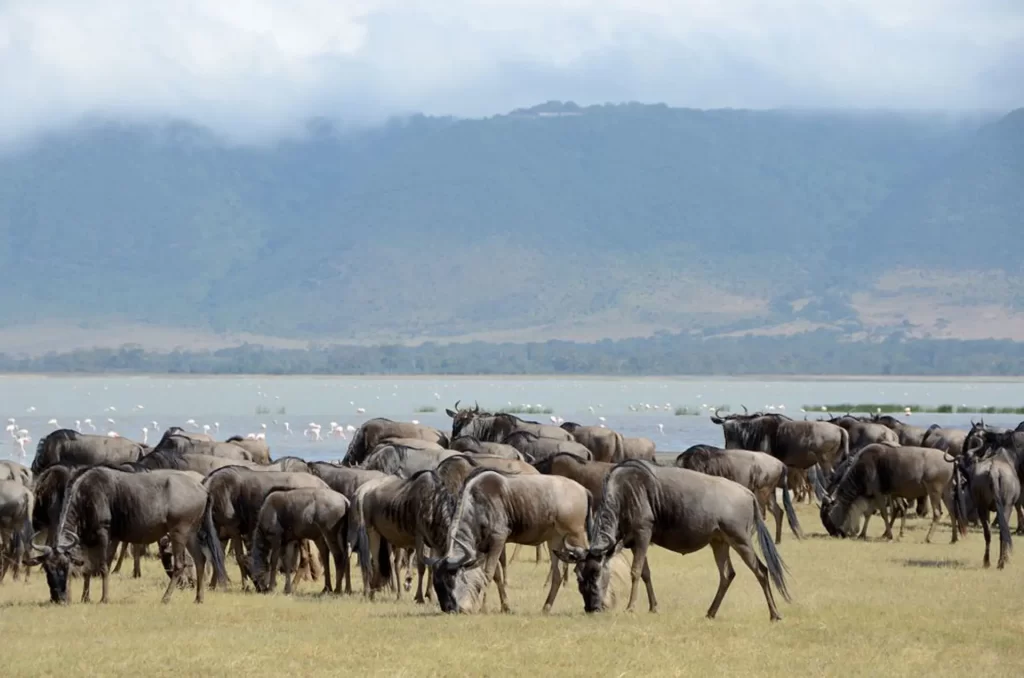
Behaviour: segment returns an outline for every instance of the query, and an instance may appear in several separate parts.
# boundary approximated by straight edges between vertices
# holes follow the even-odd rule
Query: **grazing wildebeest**
[[[590,450],[578,442],[541,437],[527,431],[515,431],[507,436],[505,441],[523,454],[527,461],[534,463],[560,452],[574,454],[582,459],[592,460],[592,454]]]
[[[780,414],[764,414],[730,415],[722,418],[716,414],[711,417],[712,422],[722,425],[726,449],[742,449],[767,452],[791,468],[808,469],[817,464],[825,475],[829,474],[834,464],[849,456],[849,436],[846,430],[829,422],[813,421],[795,421]],[[809,477],[820,500],[823,491],[816,475]]]
[[[91,467],[76,471],[67,489],[56,533],[56,546],[35,547],[40,553],[34,560],[42,563],[49,585],[52,602],[68,602],[68,576],[72,564],[84,566],[83,602],[88,601],[90,576],[102,575],[102,602],[108,602],[109,562],[112,545],[118,542],[145,544],[156,542],[165,534],[170,538],[174,557],[175,574],[164,593],[163,602],[168,602],[184,571],[185,566],[184,553],[187,547],[196,566],[198,576],[196,602],[202,602],[204,597],[203,576],[207,558],[221,577],[225,576],[221,546],[211,519],[208,504],[209,497],[203,485],[187,472],[158,470],[141,473],[128,473],[105,467]]]
[[[363,423],[353,436],[341,465],[350,466],[361,465],[364,461],[374,450],[380,442],[388,438],[415,438],[435,443],[442,447],[447,447],[449,439],[444,433],[430,426],[408,422],[399,422],[384,418],[374,418]]]
[[[263,593],[274,590],[278,561],[283,559],[285,571],[285,594],[292,594],[292,575],[295,569],[300,541],[311,540],[317,547],[324,570],[324,593],[332,593],[330,561],[334,559],[337,581],[332,591],[340,593],[343,565],[343,561],[348,558],[348,498],[326,487],[275,491],[268,494],[260,509],[251,542],[250,570],[255,588]]]
[[[451,441],[450,450],[457,452],[501,457],[526,461],[525,456],[518,450],[509,444],[483,441],[471,436],[459,436]]]
[[[31,467],[33,473],[38,474],[48,467],[61,462],[76,465],[88,466],[103,464],[117,464],[137,461],[150,451],[148,447],[126,438],[83,434],[71,429],[59,429],[40,439]]]
[[[183,454],[198,454],[234,460],[253,461],[252,454],[246,449],[234,443],[200,440],[194,437],[194,434],[172,433],[168,430],[155,447],[153,451],[165,451]]]
[[[971,451],[958,459],[956,473],[964,477],[966,489],[957,482],[957,495],[954,501],[953,513],[955,528],[962,534],[966,533],[966,511],[964,494],[968,493],[982,525],[985,542],[983,567],[990,567],[991,528],[989,522],[989,511],[994,510],[1000,534],[1000,549],[998,569],[1004,568],[1012,550],[1012,539],[1009,527],[1009,516],[1021,496],[1021,484],[1011,458],[1005,449],[1000,448],[979,459],[973,453],[981,447],[977,445]]]
[[[776,523],[775,544],[781,543],[783,509],[779,505],[774,491],[781,488],[786,517],[792,531],[798,539],[804,537],[792,503],[788,479],[788,467],[777,459],[763,452],[733,449],[724,449],[706,445],[695,445],[678,455],[674,466],[732,480],[752,491],[757,498],[763,512],[770,508]]]
[[[293,473],[252,469],[235,466],[227,466],[212,472],[202,482],[211,497],[210,510],[218,537],[231,543],[240,570],[243,587],[248,576],[244,545],[251,537],[259,511],[266,495],[271,491],[304,488],[328,488],[327,483],[310,473]],[[220,579],[218,573],[218,581],[226,584],[226,579]]]
[[[486,586],[493,578],[497,584],[502,611],[510,611],[503,578],[498,568],[506,543],[533,545],[547,543],[553,556],[565,549],[574,552],[585,552],[589,545],[588,536],[591,520],[591,494],[579,483],[561,476],[535,475],[510,475],[494,469],[480,468],[471,473],[463,485],[443,556],[427,560],[434,569],[434,588],[442,610],[446,612],[474,612],[479,609]],[[562,582],[556,557],[551,557],[551,585],[543,610],[550,611]]]
[[[33,474],[31,470],[23,465],[14,461],[0,460],[0,481],[5,480],[11,480],[19,482],[26,487],[33,488]]]
[[[832,536],[852,536],[863,516],[866,520],[858,536],[865,537],[871,509],[879,511],[885,521],[884,537],[892,539],[891,527],[896,517],[895,512],[887,512],[887,504],[892,498],[915,499],[927,496],[930,501],[933,516],[925,541],[930,543],[930,537],[940,519],[942,502],[952,494],[953,461],[945,452],[931,448],[911,447],[895,447],[878,444],[868,446],[853,456],[831,494],[822,503],[821,514],[823,524]],[[905,512],[901,516],[900,538],[904,534]]]
[[[855,453],[867,446],[873,444],[884,444],[895,447],[900,445],[899,438],[895,431],[881,424],[848,415],[838,417],[832,417],[827,421],[846,430],[849,438],[849,449],[851,454]]]
[[[901,446],[924,447],[924,438],[927,430],[920,427],[907,424],[895,417],[890,415],[884,415],[874,414],[871,421],[883,425],[895,432]]]
[[[76,467],[66,464],[56,464],[50,466],[37,476],[35,486],[35,504],[32,519],[32,527],[37,538],[40,533],[44,536],[44,543],[51,546],[56,546],[56,531],[67,486]]]
[[[390,475],[401,475],[407,477],[421,470],[437,467],[441,460],[459,453],[446,449],[418,449],[392,445],[385,445],[377,448],[375,452],[366,459],[362,466],[364,469],[380,471]]]
[[[263,465],[267,465],[271,464],[270,448],[264,440],[256,438],[248,438],[237,435],[228,438],[225,442],[231,443],[244,449],[249,453],[251,461]]]
[[[464,435],[475,437],[482,441],[499,442],[507,442],[506,438],[515,431],[527,431],[539,437],[568,441],[574,441],[572,434],[560,427],[522,419],[513,415],[505,413],[493,414],[479,411],[479,406],[459,410],[457,401],[455,410],[445,410],[452,419],[452,438]]]
[[[308,465],[310,473],[324,480],[333,490],[342,494],[350,501],[350,507],[355,507],[357,489],[366,482],[387,476],[383,472],[353,467],[345,467],[325,462],[310,462]],[[359,530],[355,510],[349,510],[349,529],[348,533],[350,549],[360,558],[359,567],[364,573],[369,571],[369,563],[361,559],[369,553],[359,540],[366,540],[365,531]],[[352,594],[351,581],[351,570],[349,560],[345,559],[344,565],[345,593]]]
[[[13,579],[17,580],[26,555],[26,551],[32,537],[31,521],[33,516],[34,496],[32,490],[25,486],[20,480],[0,480],[0,583],[2,583],[9,567],[13,567]]]
[[[680,468],[662,467],[638,460],[628,460],[617,465],[607,476],[603,502],[595,520],[594,537],[589,549],[563,552],[560,556],[575,563],[578,583],[587,613],[604,609],[610,575],[611,560],[622,546],[632,549],[631,590],[627,610],[634,609],[640,580],[644,580],[651,612],[656,612],[657,605],[646,554],[651,543],[684,555],[711,546],[720,574],[718,591],[707,612],[708,618],[714,618],[735,574],[728,549],[734,549],[754,574],[763,589],[772,621],[781,619],[772,594],[770,580],[786,600],[790,600],[784,576],[785,566],[774,545],[769,531],[763,520],[757,499],[750,490],[730,480]],[[750,538],[755,530],[767,566],[757,556]]]

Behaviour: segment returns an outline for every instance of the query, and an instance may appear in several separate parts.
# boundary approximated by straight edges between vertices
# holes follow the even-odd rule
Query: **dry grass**
[[[6,582],[0,589],[0,637],[4,645],[3,676],[75,674],[118,675],[311,675],[315,674],[436,675],[748,675],[849,676],[1020,675],[1024,668],[1024,563],[1013,561],[1005,572],[981,570],[982,538],[973,532],[966,541],[951,547],[947,528],[933,545],[922,544],[925,521],[916,519],[900,543],[838,541],[824,538],[814,512],[799,508],[805,527],[815,534],[799,543],[786,533],[780,550],[790,569],[794,604],[780,603],[784,621],[770,625],[764,600],[751,574],[734,558],[739,573],[715,621],[703,619],[718,581],[710,550],[684,558],[655,549],[651,565],[661,612],[649,615],[642,592],[638,614],[615,612],[586,617],[576,587],[561,591],[551,616],[541,616],[546,566],[525,559],[510,566],[512,615],[442,617],[434,607],[416,607],[409,598],[368,603],[359,596],[326,599],[311,594],[320,587],[304,582],[297,597],[212,592],[203,606],[193,605],[191,592],[178,591],[169,607],[158,603],[165,579],[157,560],[144,562],[145,579],[112,578],[110,605],[46,605],[46,584],[38,573],[29,584]],[[487,604],[497,607],[493,589]],[[881,532],[876,518],[871,534]]]

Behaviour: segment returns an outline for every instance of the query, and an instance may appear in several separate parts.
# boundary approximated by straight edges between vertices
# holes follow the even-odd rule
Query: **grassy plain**
[[[561,675],[622,676],[675,675],[820,676],[1021,676],[1024,670],[1024,563],[1011,561],[1006,571],[981,570],[983,538],[975,531],[961,544],[948,545],[948,525],[931,545],[922,543],[927,521],[914,519],[901,543],[841,541],[826,538],[811,507],[799,507],[800,516],[810,536],[800,543],[787,532],[780,550],[791,572],[792,605],[779,601],[784,621],[771,625],[764,599],[751,573],[734,557],[738,575],[715,621],[703,618],[718,581],[710,550],[684,557],[653,549],[651,564],[660,613],[648,614],[642,590],[637,614],[623,613],[624,584],[618,581],[619,603],[617,610],[597,616],[585,616],[575,584],[561,591],[552,614],[541,616],[546,565],[534,566],[532,549],[524,549],[509,569],[512,615],[443,616],[432,606],[418,607],[407,594],[397,603],[389,595],[370,604],[359,596],[332,598],[315,596],[320,586],[303,582],[295,596],[213,592],[202,607],[192,604],[192,591],[179,591],[167,607],[158,603],[166,580],[157,560],[144,561],[141,581],[122,575],[112,577],[110,605],[78,604],[82,584],[73,581],[74,602],[66,608],[47,605],[46,583],[38,572],[28,584],[8,581],[0,587],[0,636],[3,646],[3,676],[54,675],[388,675]],[[497,597],[492,588],[487,604],[496,609]],[[882,531],[877,519],[870,534]]]

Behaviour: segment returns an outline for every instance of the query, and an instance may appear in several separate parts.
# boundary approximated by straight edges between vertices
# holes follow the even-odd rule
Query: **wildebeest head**
[[[433,587],[441,610],[446,613],[463,613],[474,612],[481,602],[486,583],[482,565],[483,557],[479,554],[475,557],[467,553],[458,559],[448,558],[427,559],[425,563],[433,567]]]
[[[50,592],[50,602],[65,604],[69,603],[68,584],[72,568],[82,568],[85,564],[78,548],[77,535],[70,544],[59,544],[54,547],[33,545],[34,553],[30,563],[42,565]]]
[[[446,409],[446,413],[452,418],[452,434],[451,438],[453,439],[459,436],[462,430],[468,423],[481,414],[478,403],[472,408],[459,409],[459,403],[462,401],[456,401],[454,410],[450,409]]]
[[[588,550],[578,549],[571,551],[560,551],[553,555],[567,562],[574,562],[578,587],[584,602],[584,608],[587,613],[599,612],[605,610],[608,599],[608,589],[611,576],[611,564],[612,560],[621,548],[620,544],[614,544],[604,547],[593,546]]]

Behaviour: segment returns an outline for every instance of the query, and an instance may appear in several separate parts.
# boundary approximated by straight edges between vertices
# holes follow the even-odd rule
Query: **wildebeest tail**
[[[777,590],[787,602],[791,601],[785,578],[786,566],[776,548],[771,534],[761,515],[761,511],[756,499],[753,498],[753,507],[756,529],[759,545],[765,560],[769,576]]]
[[[841,443],[841,447],[839,461],[843,460],[849,457],[850,453],[849,440],[849,432],[844,428],[840,427]]]
[[[208,553],[208,557],[218,581],[226,583],[229,581],[226,570],[224,552],[218,536],[216,527],[213,520],[213,497],[208,495],[204,512],[203,520],[197,533],[197,540],[201,548]]]
[[[371,557],[369,547],[369,540],[368,535],[364,526],[360,524],[357,528],[353,548],[357,555],[358,566],[365,581],[370,581],[371,571]]]
[[[799,539],[803,539],[803,533],[792,502],[788,479],[788,467],[783,466],[783,472],[779,483],[782,489],[783,504],[787,519],[793,533]]]
[[[45,435],[40,437],[36,447],[36,453],[31,465],[31,470],[34,475],[37,475],[44,470],[43,463],[45,453],[45,449],[50,435]]]

